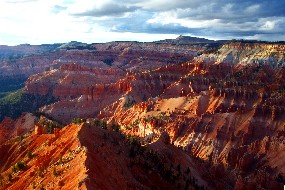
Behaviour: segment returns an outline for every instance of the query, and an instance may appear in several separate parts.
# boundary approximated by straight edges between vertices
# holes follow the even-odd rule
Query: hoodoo
[[[282,189],[284,184],[285,164],[285,132],[284,43],[248,41],[208,41],[204,39],[180,37],[174,41],[168,40],[150,43],[128,42],[115,42],[90,45],[89,49],[62,49],[49,53],[51,55],[45,64],[50,68],[28,77],[21,95],[22,101],[29,101],[34,107],[33,114],[26,113],[17,119],[5,118],[0,125],[1,138],[0,153],[5,156],[0,158],[0,189],[29,189],[36,188],[57,189],[140,189]],[[35,59],[33,55],[20,59],[15,64],[23,63],[29,59]],[[25,111],[25,104],[17,102],[18,106]],[[188,40],[196,41],[189,44]],[[32,75],[34,70],[29,70]]]

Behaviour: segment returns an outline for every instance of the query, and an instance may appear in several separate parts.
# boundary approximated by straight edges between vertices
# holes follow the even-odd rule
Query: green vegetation
[[[168,118],[170,117],[166,116],[166,112],[160,112],[159,115],[159,119],[161,120],[165,120],[170,119]]]
[[[58,162],[60,163],[58,164],[63,164],[62,156],[61,154]]]
[[[12,180],[12,176],[10,172],[7,176],[7,179],[10,183]]]
[[[36,189],[36,186],[34,180],[31,185],[32,185],[32,189]]]
[[[37,168],[36,173],[37,171],[37,175],[40,177],[43,177],[43,172],[44,172],[43,168]]]
[[[52,165],[55,164],[54,158],[52,158],[51,163]]]
[[[27,156],[30,160],[31,159],[33,158],[33,154],[32,154],[30,149],[28,149],[27,152]]]
[[[18,91],[11,93],[8,95],[0,99],[0,121],[1,121],[6,117],[18,118],[23,112],[35,112],[36,110],[44,105],[52,103],[56,101],[56,98],[52,97],[48,95],[44,96],[36,96],[29,94],[24,93],[22,89],[18,90]]]
[[[199,186],[196,178],[192,176],[190,168],[183,168],[182,164],[178,162],[174,163],[168,162],[165,161],[166,155],[160,153],[146,146],[143,146],[144,141],[139,139],[139,137],[124,134],[120,132],[120,125],[118,123],[114,122],[107,124],[106,120],[101,120],[95,117],[91,124],[92,127],[99,127],[111,131],[115,131],[120,133],[120,136],[126,145],[128,145],[126,154],[128,155],[129,159],[128,167],[142,167],[146,172],[153,171],[157,172],[163,180],[170,182],[176,189],[187,189],[191,188],[204,190],[204,186]],[[146,117],[147,122],[163,120],[168,119],[168,116],[166,116],[166,112],[161,112],[158,116],[154,117]],[[140,118],[137,118],[132,125],[138,125],[141,120]],[[104,131],[103,138],[105,140],[109,138],[109,134]],[[54,176],[58,175],[55,166],[53,169],[53,174]],[[81,118],[78,118],[73,121],[76,122],[81,122]],[[58,163],[62,163],[62,156],[60,156]],[[121,151],[119,150],[115,152],[120,155]]]
[[[140,123],[141,119],[139,118],[138,117],[135,121],[130,124],[132,126],[130,127],[135,127],[136,126]]]
[[[120,125],[118,123],[114,123],[114,122],[110,124],[110,128],[115,132],[119,132],[120,130]]]
[[[26,167],[25,163],[21,162],[23,161],[18,161],[16,164],[11,167],[12,172],[15,173],[16,173],[21,170],[24,170]]]
[[[107,129],[107,122],[105,120],[101,120],[100,123],[100,125],[99,126],[103,129]]]
[[[25,136],[21,135],[22,136],[18,136],[20,137],[18,138],[20,142],[23,140],[24,140]]]
[[[96,118],[92,121],[91,125],[95,126],[99,126],[100,124],[100,120],[97,118]]]
[[[71,123],[76,124],[80,124],[86,122],[86,118],[74,118],[71,122]]]
[[[44,190],[44,188],[42,184],[40,184],[39,187],[40,190]]]
[[[121,127],[118,123],[114,122],[111,123],[107,125],[107,121],[98,119],[99,118],[95,118],[91,123],[92,126],[99,127],[103,129],[107,129],[108,128],[115,132],[119,132],[121,128]]]
[[[55,167],[53,169],[53,175],[56,176],[57,176],[57,171]]]
[[[26,77],[21,77],[23,78],[18,78],[14,79],[10,78],[0,78],[0,99],[20,89],[24,87],[24,84],[26,80]]]
[[[42,125],[43,125],[47,126],[47,130],[48,134],[52,134],[54,133],[54,129],[57,128],[61,128],[61,126],[58,122],[51,120],[46,121],[48,120],[43,120],[39,123]]]
[[[204,186],[200,186],[196,178],[192,175],[189,167],[185,168],[183,166],[181,163],[177,162],[174,163],[167,159],[172,157],[163,153],[160,153],[146,146],[142,146],[141,142],[139,141],[138,137],[129,135],[124,137],[124,141],[129,144],[128,149],[127,155],[129,156],[130,161],[128,165],[129,168],[136,167],[142,167],[146,171],[154,171],[160,175],[162,179],[171,183],[175,189],[198,189],[202,190],[205,189]]]
[[[169,119],[169,116],[166,116],[166,112],[160,112],[158,116],[149,116],[145,118],[146,122],[150,122],[152,120],[158,121],[159,120],[165,121],[165,120]]]
[[[16,167],[13,165],[11,169],[13,173],[16,173],[17,171]]]
[[[125,102],[123,106],[124,107],[129,108],[133,106],[136,102],[133,97],[129,98],[131,97],[127,97],[125,100]]]
[[[17,170],[24,170],[26,166],[24,162],[20,161],[18,161],[15,166]]]
[[[139,142],[137,138],[138,137],[132,136],[128,136],[127,141],[128,139],[129,144],[135,144],[135,145],[139,144]]]
[[[1,102],[8,102],[14,104],[18,103],[18,102],[20,99],[22,94],[22,90],[18,90],[18,91],[13,92],[9,94],[10,95],[4,97],[0,99]]]
[[[115,132],[119,132],[121,128],[121,127],[118,123],[114,122],[113,122],[109,124],[107,124],[107,121],[98,119],[99,118],[94,118],[94,119],[91,123],[92,126],[99,127],[103,129],[107,129],[108,128]]]

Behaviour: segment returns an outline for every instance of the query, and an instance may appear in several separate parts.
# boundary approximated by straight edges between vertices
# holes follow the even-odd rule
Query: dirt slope
[[[152,189],[181,189],[184,187],[193,188],[199,184],[205,186],[208,184],[199,177],[195,180],[198,175],[196,166],[192,160],[186,156],[184,152],[169,144],[161,138],[154,144],[142,146],[135,141],[126,138],[123,134],[104,129],[86,123],[78,125],[74,124],[65,127],[59,131],[57,129],[55,134],[35,134],[35,132],[26,134],[24,139],[15,138],[0,146],[0,153],[5,156],[0,158],[1,168],[0,167],[2,187],[0,189],[31,189],[35,188],[54,189]],[[7,179],[10,174],[10,181]],[[169,180],[173,180],[171,184]],[[21,167],[22,164],[26,165]]]

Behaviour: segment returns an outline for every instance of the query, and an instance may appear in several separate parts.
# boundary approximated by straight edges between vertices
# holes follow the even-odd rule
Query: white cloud
[[[82,1],[78,1],[70,6],[69,6],[67,10],[69,14],[73,15],[82,16],[105,17],[112,16],[124,16],[126,13],[136,11],[137,7],[130,4],[118,2],[113,0],[80,0]]]
[[[259,4],[255,4],[253,5],[252,5],[246,8],[245,11],[247,13],[255,13],[259,10],[261,6]]]
[[[7,0],[4,2],[9,3],[24,3],[37,1],[39,0]]]
[[[219,19],[205,20],[196,20],[185,18],[179,18],[179,15],[178,17],[177,12],[165,12],[158,14],[153,18],[148,20],[147,22],[149,23],[153,23],[172,24],[178,24],[185,27],[194,28],[203,28],[215,25],[219,22]],[[180,11],[179,9],[178,12]]]
[[[64,42],[74,40],[86,42],[92,42],[116,40],[134,40],[149,41],[178,36],[178,34],[189,34],[211,38],[215,38],[219,37],[224,38],[256,38],[261,37],[269,40],[271,35],[275,40],[280,35],[280,40],[284,40],[285,15],[284,8],[285,4],[284,0],[259,1],[258,4],[253,0],[249,1],[243,0],[238,1],[230,0],[193,0],[189,1],[185,0],[167,0],[163,1],[159,0],[152,0],[148,1],[138,0],[125,0],[120,2],[113,0],[4,0],[0,2],[0,44],[31,43],[35,44],[44,43]]]
[[[194,8],[200,6],[201,4],[201,0],[163,0],[164,1],[158,0],[154,0],[144,1],[140,0],[142,1],[137,2],[137,6],[138,5],[144,9],[148,10],[161,11],[167,11],[180,8],[190,7]],[[205,2],[205,4],[210,4],[206,2]],[[215,1],[217,0],[213,0]]]
[[[46,42],[52,43],[55,41],[60,41],[65,42],[66,40],[70,41],[75,36],[84,36],[90,27],[87,22],[86,24],[83,18],[76,18],[72,17],[64,13],[54,14],[49,10],[54,6],[58,4],[51,0],[38,0],[40,1],[27,2],[23,4],[14,4],[2,3],[0,6],[0,17],[1,27],[0,36],[7,34],[16,36],[23,39],[30,43],[48,43]],[[101,26],[97,26],[98,30]]]
[[[262,30],[271,30],[275,28],[275,21],[266,21],[261,27]]]

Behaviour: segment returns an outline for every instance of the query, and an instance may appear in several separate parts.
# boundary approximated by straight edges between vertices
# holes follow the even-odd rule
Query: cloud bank
[[[214,39],[240,39],[238,38],[277,41],[285,40],[285,35],[284,31],[285,25],[285,1],[281,0],[274,0],[268,1],[254,0],[248,1],[242,0],[238,1],[230,0],[175,0],[152,0],[148,1],[136,0],[126,0],[121,2],[113,0],[4,0],[0,5],[0,21],[1,25],[0,36],[0,44],[35,43],[45,43],[62,42],[74,40],[86,42],[99,42],[117,40],[128,40],[149,41],[167,38],[173,38],[180,34],[185,35],[189,35]]]

